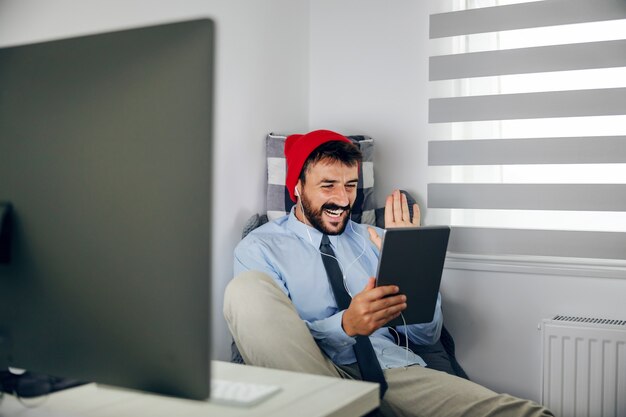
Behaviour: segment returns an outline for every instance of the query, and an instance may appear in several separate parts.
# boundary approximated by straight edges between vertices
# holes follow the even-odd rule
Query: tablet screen
[[[381,252],[378,265],[377,280],[377,286],[390,285],[398,285],[401,294],[405,294],[407,298],[407,307],[402,313],[407,324],[429,323],[433,318],[446,254],[450,231],[450,226],[430,226],[426,227],[387,229],[383,237]],[[402,315],[386,324],[389,326],[403,325]]]

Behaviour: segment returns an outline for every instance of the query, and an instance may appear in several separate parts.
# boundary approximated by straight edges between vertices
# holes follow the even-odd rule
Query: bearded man
[[[537,404],[493,391],[443,370],[436,370],[422,357],[396,341],[406,337],[414,345],[430,346],[438,342],[442,327],[441,295],[438,299],[433,320],[428,323],[397,326],[392,330],[384,325],[401,314],[410,301],[393,285],[376,287],[374,277],[380,252],[381,229],[361,225],[350,220],[350,213],[357,196],[358,168],[362,158],[359,149],[341,134],[327,130],[317,130],[304,135],[290,135],[284,144],[287,167],[286,186],[295,205],[288,215],[255,229],[236,247],[234,265],[236,278],[228,285],[225,293],[224,314],[232,334],[245,362],[252,365],[338,377],[368,380],[380,384],[381,406],[378,412],[383,415],[432,416],[550,416],[550,412]],[[419,208],[415,204],[411,220],[406,197],[396,189],[387,199],[385,209],[385,227],[419,227]]]

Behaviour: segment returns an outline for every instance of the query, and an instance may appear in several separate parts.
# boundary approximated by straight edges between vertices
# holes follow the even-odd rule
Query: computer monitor
[[[209,20],[197,20],[0,49],[0,203],[11,203],[10,259],[0,262],[0,370],[10,366],[53,375],[197,399],[208,398],[210,353],[209,349],[211,245],[213,23]]]

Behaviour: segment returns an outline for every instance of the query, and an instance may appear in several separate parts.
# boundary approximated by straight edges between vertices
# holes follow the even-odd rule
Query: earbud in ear
[[[297,187],[295,187],[294,192],[295,196],[300,197],[300,195]]]

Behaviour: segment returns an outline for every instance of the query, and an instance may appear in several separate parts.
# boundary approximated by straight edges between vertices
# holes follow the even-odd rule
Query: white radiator
[[[626,417],[626,321],[562,316],[557,316],[552,319],[544,319],[542,325],[542,403],[553,411],[556,417]]]

